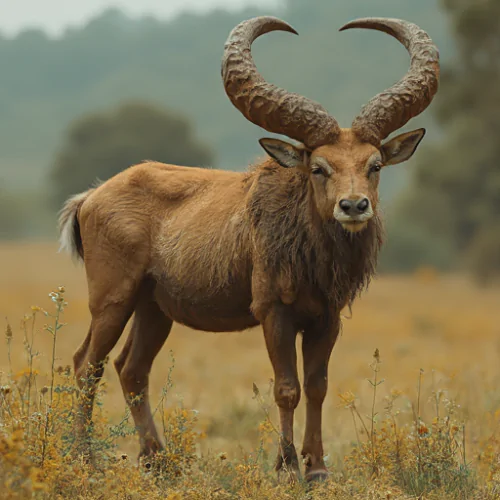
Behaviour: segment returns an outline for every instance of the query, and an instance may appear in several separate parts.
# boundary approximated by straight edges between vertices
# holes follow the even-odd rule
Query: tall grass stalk
[[[47,443],[49,435],[50,417],[53,410],[54,398],[54,386],[56,370],[55,368],[56,354],[57,337],[59,330],[66,325],[60,321],[65,307],[67,304],[64,297],[65,289],[61,285],[57,290],[50,293],[49,295],[51,299],[55,304],[56,309],[55,314],[50,314],[46,312],[46,316],[53,318],[53,325],[45,325],[44,329],[52,335],[51,371],[50,375],[51,377],[49,401],[45,408],[45,418],[44,431],[42,445],[42,449],[41,466],[43,467],[45,460],[47,447]]]

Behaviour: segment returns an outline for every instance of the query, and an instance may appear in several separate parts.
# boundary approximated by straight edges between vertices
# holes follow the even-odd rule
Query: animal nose
[[[340,208],[346,213],[349,213],[351,210],[353,203],[353,201],[351,200],[346,199],[342,199],[339,203]]]
[[[346,214],[351,215],[358,215],[364,213],[369,208],[370,204],[369,200],[365,197],[360,199],[355,200],[349,199],[343,199],[339,201],[339,206]]]
[[[358,211],[361,213],[363,213],[368,209],[369,205],[369,201],[367,198],[360,199],[362,200],[358,202],[356,206]]]

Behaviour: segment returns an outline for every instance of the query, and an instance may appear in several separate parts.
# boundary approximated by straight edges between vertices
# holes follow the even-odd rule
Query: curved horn
[[[338,123],[321,105],[300,95],[289,92],[265,81],[257,70],[251,54],[251,45],[256,38],[271,31],[285,31],[298,34],[291,26],[276,17],[256,17],[241,23],[232,30],[225,44],[222,65],[222,76],[226,93],[233,104],[248,120],[270,132],[282,134],[301,142],[308,148],[313,149],[322,145],[335,142],[340,130]]]
[[[355,28],[364,28],[382,31],[394,37],[405,46],[411,57],[411,62],[409,70],[405,77],[391,87],[370,100],[353,122],[352,128],[358,137],[379,147],[380,142],[396,130],[402,127],[412,118],[423,112],[431,102],[438,89],[440,68],[439,63],[439,51],[427,33],[414,24],[398,19],[372,18],[363,18],[351,22],[342,27],[340,31]]]

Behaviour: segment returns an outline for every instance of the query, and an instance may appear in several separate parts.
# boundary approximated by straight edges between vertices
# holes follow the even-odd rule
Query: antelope
[[[439,87],[439,52],[429,36],[415,24],[396,19],[364,18],[347,23],[341,30],[364,28],[386,32],[405,46],[411,57],[410,67],[403,79],[368,102],[349,128],[343,128],[320,104],[266,82],[256,68],[250,50],[255,38],[275,30],[298,34],[290,25],[275,17],[256,17],[240,23],[229,35],[224,50],[221,75],[228,98],[246,119],[272,133],[284,135],[298,143],[289,143],[273,137],[259,140],[268,156],[244,173],[171,165],[148,161],[128,168],[97,187],[68,199],[60,213],[60,245],[85,263],[91,318],[89,333],[74,355],[75,374],[82,396],[77,427],[80,438],[85,441],[92,418],[94,395],[104,369],[103,362],[119,339],[129,319],[135,315],[126,343],[114,363],[139,436],[141,457],[161,452],[163,445],[152,418],[148,392],[148,377],[154,360],[168,336],[174,321],[198,330],[214,332],[238,331],[261,325],[274,374],[274,394],[280,417],[280,435],[276,471],[302,477],[293,438],[293,418],[301,393],[297,369],[296,338],[302,336],[306,421],[302,452],[306,481],[327,478],[322,439],[322,407],[327,391],[328,362],[341,328],[341,310],[366,289],[374,273],[383,232],[378,210],[378,187],[381,168],[409,160],[424,136],[425,128],[405,133],[385,142],[386,138],[428,107]]]

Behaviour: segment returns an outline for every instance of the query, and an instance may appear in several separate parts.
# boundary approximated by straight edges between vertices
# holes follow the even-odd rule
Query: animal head
[[[256,38],[271,31],[280,30],[297,34],[295,30],[285,22],[273,17],[258,17],[240,23],[230,34],[225,46],[222,68],[222,75],[226,92],[232,102],[248,120],[271,132],[288,136],[301,144],[295,145],[281,140],[268,138],[260,140],[261,147],[283,168],[296,168],[305,173],[311,186],[317,211],[325,221],[336,219],[347,231],[356,232],[363,230],[377,211],[379,175],[383,167],[404,162],[412,156],[425,134],[424,128],[406,133],[386,141],[387,137],[426,109],[438,90],[439,76],[439,52],[428,35],[415,24],[395,19],[371,18],[360,19],[347,24],[341,29],[366,28],[385,32],[399,40],[407,49],[411,57],[410,69],[404,78],[390,88],[374,97],[361,111],[348,129],[341,128],[337,122],[320,104],[266,82],[258,72],[251,56],[251,45]]]
[[[323,220],[327,221],[335,218],[347,231],[358,232],[365,228],[369,220],[376,214],[378,203],[378,188],[381,169],[385,166],[392,165],[405,161],[412,155],[425,133],[424,128],[398,136],[378,148],[367,142],[362,142],[350,129],[341,131],[335,144],[320,146],[311,151],[277,139],[261,139],[260,143],[270,156],[285,168],[298,168],[307,175],[311,185],[316,208]]]

